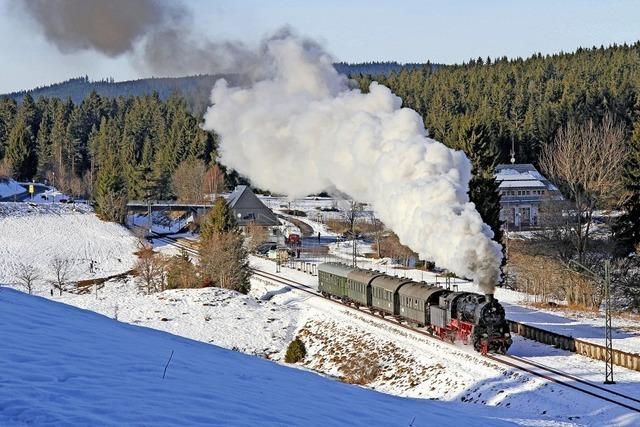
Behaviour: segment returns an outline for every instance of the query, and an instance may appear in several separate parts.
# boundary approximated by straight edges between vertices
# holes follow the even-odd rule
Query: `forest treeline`
[[[65,192],[75,195],[94,198],[98,204],[106,198],[112,198],[111,205],[119,205],[123,200],[149,197],[164,199],[173,197],[172,176],[181,163],[189,159],[199,160],[204,164],[211,164],[215,156],[215,136],[199,128],[199,120],[189,113],[185,101],[176,94],[163,102],[157,94],[147,96],[111,99],[101,96],[93,92],[79,104],[54,98],[41,98],[35,101],[27,94],[19,105],[11,98],[0,98],[0,175],[8,175],[20,180],[46,180]]]
[[[77,77],[62,82],[14,92],[0,96],[11,98],[20,103],[25,95],[29,94],[34,100],[43,97],[50,98],[71,99],[75,104],[79,104],[93,92],[107,98],[132,97],[150,95],[155,92],[163,100],[167,100],[173,93],[179,93],[184,100],[190,112],[197,116],[202,116],[209,104],[211,90],[218,79],[223,78],[232,84],[237,83],[239,79],[238,75],[228,74],[206,74],[181,77],[155,77],[126,81],[115,82],[113,78],[97,80],[90,80],[88,76]],[[348,75],[366,74],[379,75],[385,75],[405,69],[411,69],[428,66],[435,70],[439,65],[433,64],[402,64],[395,62],[380,62],[350,63],[340,62],[333,65],[339,72]]]
[[[537,164],[542,145],[552,141],[559,129],[569,122],[601,121],[608,113],[616,120],[623,123],[629,135],[638,119],[638,94],[640,90],[640,42],[628,44],[586,49],[580,48],[575,52],[550,55],[537,54],[527,59],[478,58],[463,65],[406,69],[386,75],[371,75],[363,74],[354,76],[365,91],[373,79],[382,83],[403,99],[403,105],[416,110],[422,115],[431,136],[451,146],[458,146],[461,138],[473,127],[481,127],[493,150],[497,152],[499,162],[508,162],[513,138],[517,162]]]

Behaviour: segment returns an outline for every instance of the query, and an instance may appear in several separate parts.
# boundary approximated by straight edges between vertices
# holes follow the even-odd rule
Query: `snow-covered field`
[[[446,400],[452,412],[475,413],[508,420],[523,425],[640,425],[640,419],[613,405],[508,369],[482,358],[467,347],[453,347],[400,329],[268,280],[254,277],[250,296],[216,288],[173,290],[151,295],[142,294],[133,278],[111,280],[85,294],[69,293],[50,295],[48,286],[37,287],[36,293],[50,299],[94,311],[119,321],[169,332],[180,336],[282,362],[287,344],[298,334],[307,345],[308,353],[301,367],[349,382],[358,382],[363,366],[369,370],[366,386],[386,393],[405,397]],[[126,271],[135,260],[136,240],[123,227],[99,221],[87,206],[46,205],[39,206],[0,204],[0,263],[1,273],[14,271],[18,259],[34,259],[40,265],[46,265],[54,254],[73,254],[84,248],[89,257],[96,260],[94,277],[106,276],[97,267],[108,264],[111,274]],[[602,381],[602,363],[516,337],[511,352],[596,382]],[[640,373],[616,368],[616,390],[631,395],[640,395]],[[416,270],[398,269],[391,265],[375,265],[380,270],[441,284],[442,277]],[[521,309],[522,294],[501,289],[496,293],[508,308]],[[312,286],[318,285],[316,277],[284,267],[281,274]],[[273,262],[252,256],[251,265],[271,272],[276,271]],[[59,393],[80,408],[91,407],[90,403],[77,401],[80,397],[66,397],[64,381]],[[76,278],[91,278],[79,262],[74,271]],[[475,290],[472,284],[458,280],[453,283],[461,289]],[[349,248],[337,246],[335,252],[346,258],[351,256]],[[494,419],[473,420],[469,424],[495,425]],[[548,314],[537,311],[527,315],[530,322]],[[399,424],[380,418],[369,423],[373,425]],[[49,249],[41,253],[30,245],[35,241]],[[338,424],[325,419],[320,415],[317,422],[325,425]],[[14,405],[9,413],[32,414],[29,410],[19,411]],[[37,379],[33,385],[36,390],[46,389]],[[104,372],[104,365],[95,376],[86,376],[93,381]],[[318,425],[303,421],[284,424]],[[569,322],[549,321],[551,327]],[[204,424],[216,424],[204,415]],[[417,416],[411,425],[423,425]],[[0,283],[13,284],[10,280],[0,279]],[[313,226],[314,221],[306,217],[305,222]],[[87,384],[91,391],[99,385]],[[58,419],[51,424],[66,424]],[[175,250],[168,245],[159,249]],[[316,227],[325,236],[320,223]],[[159,421],[151,424],[175,424]],[[120,253],[121,261],[113,260]],[[371,261],[361,257],[360,262]],[[118,388],[118,394],[127,395]],[[87,424],[79,421],[70,424]]]
[[[89,206],[81,204],[48,204],[0,203],[0,284],[17,284],[17,277],[23,265],[32,265],[38,269],[40,278],[38,285],[45,288],[45,282],[53,278],[54,274],[51,264],[55,258],[68,260],[69,268],[68,280],[86,279],[94,277],[104,277],[124,272],[131,269],[135,261],[133,254],[138,248],[137,240],[128,230],[117,224],[99,220]]]
[[[317,375],[285,367],[268,361],[168,334],[117,322],[103,316],[6,289],[0,291],[0,327],[3,332],[3,349],[0,353],[0,425],[128,425],[311,426],[344,425],[381,426],[397,425],[428,426],[490,425],[495,426],[513,425],[510,415],[488,408],[465,405],[399,398],[330,380]]]

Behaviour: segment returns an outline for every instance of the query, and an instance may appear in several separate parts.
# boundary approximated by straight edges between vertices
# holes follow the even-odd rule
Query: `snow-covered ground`
[[[81,204],[41,204],[19,203],[0,203],[0,284],[17,284],[17,277],[23,265],[32,265],[38,269],[40,279],[37,285],[48,288],[45,282],[54,278],[54,273],[51,265],[54,259],[68,260],[68,280],[88,279],[94,277],[104,277],[121,273],[131,269],[135,261],[134,253],[138,248],[138,243],[128,230],[118,224],[102,221],[95,215],[89,206]]]
[[[14,180],[5,178],[0,178],[0,198],[9,197],[21,194],[26,193],[26,189],[19,184],[19,183]]]
[[[51,296],[47,287],[37,287],[36,293],[51,299],[94,311],[127,323],[154,328],[201,341],[281,361],[287,344],[298,334],[309,348],[302,366],[349,382],[358,376],[360,358],[379,371],[367,381],[367,387],[395,395],[466,403],[462,412],[484,414],[488,405],[498,408],[489,415],[528,425],[639,425],[640,420],[617,407],[556,385],[546,383],[487,361],[467,347],[456,348],[380,322],[320,298],[310,296],[271,281],[253,277],[251,294],[247,297],[220,288],[173,290],[151,295],[142,294],[133,279],[111,280],[85,294],[67,293]],[[122,227],[99,221],[87,207],[50,205],[36,206],[2,204],[0,210],[0,236],[9,235],[9,241],[27,243],[40,239],[52,254],[72,251],[75,246],[85,247],[94,256],[109,259],[121,252],[133,264],[137,241]],[[594,381],[601,381],[603,363],[517,338],[511,351]],[[632,395],[640,395],[640,373],[616,368],[616,390]],[[443,278],[431,273],[379,265],[375,267],[416,279],[442,284]],[[0,252],[1,269],[22,257],[46,258],[45,254],[26,248],[23,252]],[[317,286],[317,277],[283,267],[281,274],[312,286]],[[499,290],[496,297],[517,307],[522,295],[511,291]],[[251,257],[251,265],[272,272],[276,269],[272,261]],[[471,290],[472,284],[456,279],[453,284]],[[33,228],[22,241],[22,230],[28,223]],[[123,247],[108,254],[103,251],[111,245]],[[86,226],[86,234],[77,233],[80,226]],[[372,425],[388,425],[384,418]],[[495,425],[493,421],[481,420],[479,424]],[[453,413],[460,405],[450,403]],[[83,408],[87,403],[73,401],[69,399]],[[412,425],[421,425],[417,417]],[[165,245],[160,250],[173,248]]]
[[[413,426],[512,425],[512,415],[491,408],[400,398],[345,384],[250,356],[168,334],[121,323],[99,315],[4,288],[0,294],[0,322],[4,347],[0,354],[0,402],[0,425],[167,425],[302,426],[353,425],[370,426],[409,425]]]
[[[290,291],[299,294],[301,310],[307,317],[300,317],[300,334],[308,347],[309,353],[303,365],[326,374],[344,379],[349,377],[360,361],[378,368],[379,374],[367,385],[378,390],[402,396],[459,401],[508,408],[523,417],[538,417],[557,422],[575,423],[579,425],[634,425],[640,422],[640,418],[628,418],[625,411],[561,386],[544,382],[487,361],[469,347],[461,345],[456,347],[406,331],[318,297],[310,297],[297,291]],[[602,381],[602,363],[576,354],[556,349],[515,336],[515,343],[510,352],[595,382]],[[640,393],[640,373],[616,367],[617,382],[615,390],[632,396]],[[279,274],[313,287],[317,286],[316,278],[306,273],[283,267]],[[275,271],[273,262],[259,258],[252,258],[252,266],[271,272]],[[274,289],[287,288],[274,283]]]

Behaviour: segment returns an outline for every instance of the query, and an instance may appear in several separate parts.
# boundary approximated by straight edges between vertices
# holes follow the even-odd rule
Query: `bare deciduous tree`
[[[176,169],[172,177],[172,189],[179,201],[186,202],[201,202],[204,198],[204,193],[203,182],[206,170],[204,164],[201,160],[193,158],[189,158],[180,163]]]
[[[377,258],[382,258],[381,247],[381,242],[385,235],[385,225],[378,219],[376,218],[372,210],[371,215],[371,225],[369,228],[369,232],[374,241],[374,247],[377,251]]]
[[[240,234],[233,232],[225,232],[214,234],[203,242],[200,252],[200,265],[203,279],[214,286],[235,290],[242,293],[247,293],[250,288],[249,278],[250,274],[248,266],[247,253],[243,246],[243,239]]]
[[[626,197],[623,179],[623,164],[625,157],[625,133],[623,127],[614,122],[607,116],[599,125],[590,121],[582,125],[570,124],[560,130],[554,142],[544,147],[542,152],[541,167],[548,177],[559,186],[564,195],[568,197],[572,203],[571,209],[563,214],[571,221],[569,232],[578,260],[582,262],[586,253],[592,226],[593,213],[596,208],[609,208],[619,205]]]
[[[21,285],[29,294],[32,294],[35,283],[41,279],[40,272],[34,265],[21,263],[18,268],[17,278]]]
[[[55,288],[59,290],[59,294],[62,295],[62,292],[67,283],[70,272],[70,263],[68,259],[61,258],[56,256],[51,262],[50,266],[52,270],[55,279],[50,282]]]
[[[398,236],[394,233],[390,233],[390,234],[382,238],[379,245],[374,245],[374,249],[377,250],[381,257],[388,257],[400,261],[408,267],[410,258],[418,259],[418,255],[408,247],[400,243]]]
[[[0,161],[0,179],[7,179],[12,177],[13,173],[12,167],[9,161],[5,158],[4,160]]]
[[[152,248],[146,248],[138,252],[138,259],[135,268],[135,272],[138,278],[140,287],[142,290],[148,294],[164,291],[166,288],[166,261],[163,256],[153,251]]]
[[[212,200],[216,199],[219,193],[225,191],[225,177],[223,172],[218,164],[214,164],[205,172],[203,181],[204,193],[212,195]]]
[[[266,227],[260,226],[254,223],[249,223],[245,228],[245,233],[247,237],[247,249],[251,252],[255,251],[256,248],[267,240],[269,235]]]

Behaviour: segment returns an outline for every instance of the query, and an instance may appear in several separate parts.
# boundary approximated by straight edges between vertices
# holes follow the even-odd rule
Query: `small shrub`
[[[374,381],[380,374],[380,366],[377,357],[370,355],[364,358],[356,357],[351,357],[342,364],[340,370],[345,375],[340,379],[345,383],[361,385],[366,385]]]
[[[303,342],[297,337],[289,344],[286,352],[285,359],[285,363],[297,363],[304,359],[306,355],[306,349]]]

